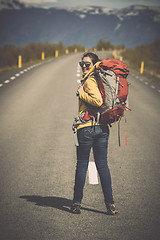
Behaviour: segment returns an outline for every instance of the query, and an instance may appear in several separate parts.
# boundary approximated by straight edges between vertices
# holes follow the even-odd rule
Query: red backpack
[[[103,102],[102,106],[101,106],[99,111],[101,115],[100,116],[100,123],[104,124],[106,123],[110,124],[112,123],[120,120],[124,113],[124,110],[128,109],[126,106],[126,102],[128,94],[128,86],[127,79],[126,79],[129,73],[129,72],[126,65],[122,62],[121,61],[116,59],[109,58],[100,62],[98,66],[95,71],[97,76],[97,80],[99,89],[102,96]]]
[[[89,106],[87,111],[77,118],[77,125],[84,122],[92,120],[94,118],[98,123],[103,124],[108,124],[111,126],[112,123],[119,121],[119,123],[126,109],[131,110],[126,106],[126,102],[128,94],[128,85],[127,78],[129,71],[126,65],[122,61],[115,59],[109,58],[103,60],[98,64],[94,65],[94,72],[86,77],[83,82],[83,86],[88,77],[92,77],[92,76],[96,78],[98,85],[103,101],[102,107],[97,108],[90,108]],[[119,146],[120,144],[120,132],[119,135]],[[127,144],[127,136],[126,138],[126,146]],[[118,133],[120,130],[120,124],[119,127]],[[126,129],[125,132],[126,135]]]

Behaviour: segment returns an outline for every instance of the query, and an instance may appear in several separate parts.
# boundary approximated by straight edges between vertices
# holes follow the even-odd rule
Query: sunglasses
[[[88,67],[92,64],[89,62],[85,62],[81,61],[80,63],[79,61],[79,64],[82,68],[85,64],[85,67],[89,68]]]

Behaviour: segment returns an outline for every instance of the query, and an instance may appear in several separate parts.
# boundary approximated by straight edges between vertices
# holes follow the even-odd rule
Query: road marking
[[[26,72],[30,70],[35,67],[40,65],[44,63],[38,63],[40,64],[31,65],[31,66],[27,68],[22,71],[18,72],[20,73],[15,74],[15,76],[10,77],[10,80],[7,80],[4,81],[5,84],[9,83],[11,79],[12,80],[15,80],[17,76],[18,77],[21,75],[19,74],[24,74],[24,72]],[[0,84],[0,87],[3,87],[3,84]]]
[[[138,79],[142,82],[145,80],[142,78],[137,77],[139,76],[135,76],[136,79],[140,78]],[[150,85],[150,88],[155,89],[157,88],[153,85]],[[145,85],[149,85],[149,84],[146,80],[144,83]],[[160,89],[158,90],[157,90],[160,94]],[[132,75],[134,76],[133,72]]]
[[[13,76],[9,78],[11,79],[12,80],[13,80],[17,77]]]
[[[77,66],[77,70],[76,77],[79,77],[77,78],[81,77],[80,71],[81,72],[79,64]],[[81,84],[81,80],[79,79],[77,79],[77,83],[80,84]]]
[[[96,167],[95,162],[91,161],[90,160],[88,169],[89,175],[89,184],[94,184],[92,185],[98,184],[98,176]]]
[[[4,83],[6,83],[6,84],[10,82],[10,80],[5,80]]]

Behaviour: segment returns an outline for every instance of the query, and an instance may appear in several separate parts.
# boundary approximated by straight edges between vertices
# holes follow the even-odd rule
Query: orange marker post
[[[18,57],[18,68],[21,68],[22,66],[22,56],[20,54]]]
[[[66,55],[70,54],[69,53],[69,50],[67,48],[65,51]]]
[[[143,74],[144,70],[144,62],[142,61],[141,63],[140,74]]]
[[[58,57],[59,55],[59,53],[57,49],[55,52],[55,57]]]
[[[43,51],[41,54],[41,60],[44,61],[45,59],[45,53]]]

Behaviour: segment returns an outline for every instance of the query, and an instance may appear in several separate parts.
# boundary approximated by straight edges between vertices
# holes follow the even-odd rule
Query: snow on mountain
[[[151,17],[156,21],[160,21],[160,6],[159,8],[157,7],[138,5],[133,5],[127,8],[124,8],[116,10],[114,10],[113,9],[112,14],[114,14],[122,21],[126,18],[130,17],[134,17],[139,16],[145,12],[149,12]]]
[[[73,7],[65,9],[63,10],[66,10],[72,13],[74,13],[78,16],[83,19],[89,15],[103,15],[101,14],[108,15],[116,15],[122,22],[124,19],[124,18],[132,16],[137,16],[141,14],[142,12],[147,11],[152,11],[153,13],[153,18],[155,22],[160,22],[160,7],[148,6],[138,5],[134,5],[127,8],[117,9],[115,9],[108,8],[89,6],[87,7]],[[22,3],[18,0],[0,0],[0,10],[3,9],[20,9],[27,8],[31,7],[31,5]],[[40,5],[38,5],[34,4],[32,7],[36,8],[36,7],[40,8]],[[46,9],[48,9],[42,6],[41,8]]]
[[[114,44],[124,44],[128,47],[134,47],[138,45],[150,43],[160,38],[160,7],[151,7],[136,5],[121,9],[114,9],[89,6],[91,7],[80,7],[63,9],[61,8],[52,8],[46,9],[38,7],[30,7],[22,4],[17,0],[0,0],[0,33],[1,31],[0,45],[9,44],[25,45],[26,44],[33,41],[38,42],[45,42],[56,43],[61,41],[66,45],[68,45],[76,43],[81,44],[89,48],[97,43],[99,39],[103,39],[105,41],[109,41]]]
[[[75,14],[81,18],[85,18],[88,14],[93,15],[109,14],[112,13],[112,9],[108,8],[97,7],[93,7],[89,6],[91,7],[74,7],[65,9],[68,10],[66,11],[77,13]]]
[[[26,5],[22,3],[21,3],[17,0],[6,0],[8,1],[4,0],[0,0],[0,9],[21,9],[25,7],[26,7]]]
[[[66,9],[67,11],[77,13],[75,14],[81,18],[85,18],[88,14],[93,15],[103,15],[101,14],[110,15],[116,15],[122,22],[124,19],[124,18],[132,16],[137,16],[141,14],[142,12],[146,11],[150,11],[154,12],[153,17],[155,21],[160,21],[160,6],[159,8],[157,7],[138,5],[134,5],[127,8],[117,9],[106,8],[98,7],[78,7],[68,8]]]

